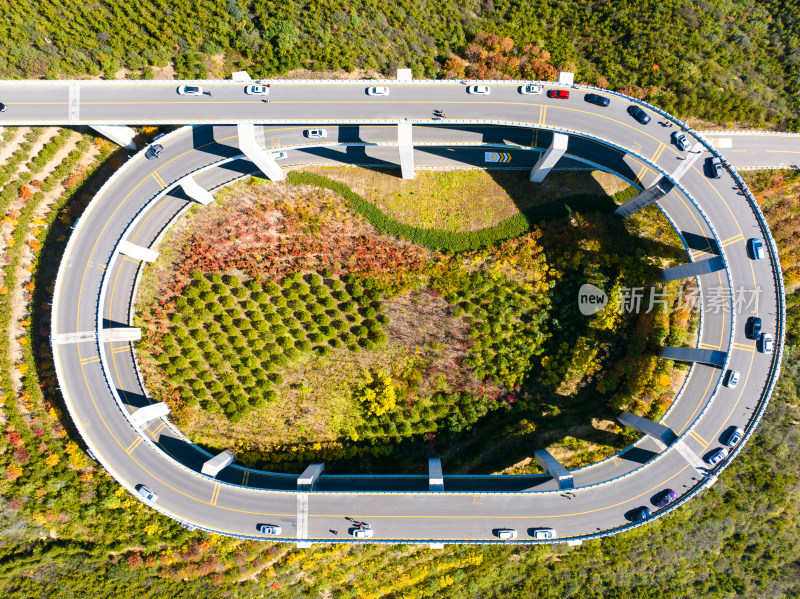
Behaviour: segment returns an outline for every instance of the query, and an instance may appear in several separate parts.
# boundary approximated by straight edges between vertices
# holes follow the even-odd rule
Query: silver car
[[[738,385],[740,374],[738,371],[733,370],[729,370],[727,376],[725,384],[727,387],[733,389]]]
[[[496,536],[502,540],[509,540],[517,538],[517,531],[514,529],[500,529],[496,531]]]
[[[772,354],[774,349],[774,343],[772,335],[768,333],[762,333],[761,340],[761,349],[763,353],[768,354]]]
[[[705,461],[710,465],[715,465],[719,463],[723,460],[728,456],[728,448],[722,447],[715,450],[706,456]]]
[[[158,498],[157,494],[153,493],[148,487],[143,484],[139,484],[136,488],[138,493],[146,500],[155,503]]]
[[[250,85],[245,87],[244,92],[248,95],[263,95],[265,96],[269,94],[269,87],[265,85]]]
[[[310,139],[316,139],[327,138],[327,130],[323,129],[311,129],[305,131],[305,136]]]
[[[556,538],[556,533],[555,529],[551,528],[537,528],[532,530],[531,535],[534,539],[539,540],[547,540]]]
[[[543,90],[543,85],[536,83],[529,83],[519,87],[519,93],[525,95],[538,95],[542,94]]]
[[[373,530],[367,526],[363,528],[355,528],[351,530],[352,536],[356,538],[371,538],[373,535]]]
[[[203,94],[203,88],[199,86],[192,86],[185,85],[177,87],[177,94],[182,95],[199,96]]]
[[[260,533],[270,535],[280,535],[282,530],[280,526],[276,525],[262,523],[257,525],[257,529]]]

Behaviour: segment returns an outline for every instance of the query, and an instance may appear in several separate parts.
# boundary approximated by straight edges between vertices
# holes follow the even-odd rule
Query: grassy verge
[[[355,192],[346,184],[316,173],[306,172],[291,172],[287,178],[290,183],[297,185],[308,185],[331,190],[345,198],[353,209],[360,214],[379,231],[409,240],[427,248],[451,252],[460,252],[494,245],[500,241],[517,237],[530,230],[532,224],[553,220],[567,215],[572,211],[611,211],[616,204],[605,195],[574,195],[557,202],[528,206],[521,211],[502,220],[498,224],[473,231],[454,231],[420,227],[404,223],[391,216]],[[622,190],[613,198],[620,201],[633,196],[630,190]]]

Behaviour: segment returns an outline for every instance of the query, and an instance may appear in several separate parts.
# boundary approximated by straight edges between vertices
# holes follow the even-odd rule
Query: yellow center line
[[[753,352],[754,348],[752,346],[748,346],[740,343],[734,343],[733,346],[736,349],[740,351]]]
[[[166,188],[167,186],[161,178],[156,172],[153,172],[151,176],[162,189]]]
[[[744,237],[741,233],[740,234],[723,241],[721,244],[723,247],[727,247],[727,246],[740,241],[743,241]]]
[[[130,454],[143,440],[143,437],[137,435],[136,439],[125,449],[126,453]]]
[[[131,190],[126,198],[136,190],[143,182],[142,180],[135,188]],[[165,485],[171,488],[172,488],[180,493],[180,494],[185,495],[186,495],[186,494],[180,491],[179,491],[170,485],[168,484]],[[139,462],[134,459],[135,464],[136,463],[143,468],[144,468],[144,466],[140,464],[139,463]],[[591,510],[594,511],[599,511],[602,509],[608,509],[608,507],[604,507],[597,510]],[[228,509],[231,511],[241,511],[239,510],[230,510],[230,508],[225,508],[221,506],[223,510],[224,509]],[[194,499],[203,503],[207,503],[200,500],[192,497],[192,499]],[[106,427],[108,430],[108,426],[106,422],[104,420],[104,424],[106,424]],[[194,149],[190,151],[195,151],[200,148],[194,148]],[[315,103],[328,103],[326,102],[312,102]],[[84,369],[84,378],[86,377],[86,373]],[[283,515],[295,515],[293,514],[280,514]],[[687,468],[688,468],[688,466],[681,470],[681,472]],[[246,513],[257,513],[255,512],[243,512]],[[630,498],[629,498],[624,501],[630,501]],[[313,103],[311,102],[301,102],[304,103]],[[94,397],[92,397],[92,401],[94,402]],[[146,102],[149,104],[151,104],[151,102]],[[88,380],[87,382],[87,389],[88,387]],[[270,514],[263,514],[266,515],[272,515]],[[347,102],[341,102],[344,103],[349,103]],[[97,407],[96,404],[95,402],[95,407]],[[609,506],[612,507],[617,507],[615,506]],[[187,494],[187,497],[191,497],[189,496]],[[356,103],[354,102],[349,102],[352,103]],[[115,440],[117,439],[114,436]],[[564,517],[562,516],[557,516],[560,517]],[[610,120],[614,120],[616,119],[612,119]],[[211,143],[215,143],[217,142],[213,142]],[[139,439],[141,440],[141,436]],[[165,481],[161,481],[159,482],[163,482]],[[654,489],[656,488],[658,487],[654,487]],[[620,505],[622,504],[618,504],[616,505]],[[458,516],[456,517],[460,517],[462,516]],[[627,123],[626,126],[628,126]],[[146,468],[145,471],[147,471]],[[677,475],[678,474],[674,475],[677,476]],[[218,485],[220,484],[218,483],[217,483]],[[108,224],[107,222],[106,225]],[[98,239],[99,241],[99,236]],[[99,409],[98,412],[99,414]],[[102,415],[101,418],[102,420]],[[112,435],[113,437],[113,432]],[[584,512],[587,513],[589,512]]]
[[[704,447],[708,445],[708,442],[694,429],[690,431],[691,436],[695,438],[700,444],[704,446]]]
[[[155,441],[157,440],[160,433],[166,426],[166,423],[162,422],[161,422],[159,426],[154,430],[152,431],[148,431],[152,439]]]

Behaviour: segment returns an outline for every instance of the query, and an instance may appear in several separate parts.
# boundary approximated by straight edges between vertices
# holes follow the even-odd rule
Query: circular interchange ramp
[[[59,381],[67,407],[85,441],[116,480],[134,494],[142,484],[158,497],[147,503],[185,525],[232,536],[307,543],[344,541],[330,533],[352,522],[369,522],[370,538],[345,537],[354,542],[471,543],[496,542],[578,542],[642,525],[680,505],[708,486],[742,448],[758,423],[779,373],[785,326],[784,292],[777,250],[760,210],[738,174],[725,163],[716,179],[710,171],[712,158],[724,159],[705,138],[653,107],[608,91],[544,83],[544,91],[569,90],[568,100],[519,93],[520,82],[383,82],[390,94],[370,97],[365,90],[376,82],[272,81],[269,104],[243,93],[243,83],[201,82],[214,96],[176,96],[176,82],[109,85],[81,82],[79,101],[66,82],[51,82],[52,104],[22,106],[20,119],[43,124],[82,123],[99,125],[189,123],[159,141],[167,150],[158,160],[147,160],[144,150],[135,155],[109,180],[80,218],[62,259],[53,304],[52,345]],[[557,476],[451,476],[431,464],[431,476],[328,476],[311,466],[303,475],[260,472],[229,464],[213,475],[211,456],[187,440],[148,397],[135,360],[136,330],[130,327],[138,279],[144,264],[157,258],[159,237],[190,206],[209,197],[206,192],[262,170],[273,179],[282,176],[280,165],[341,163],[401,167],[405,177],[418,168],[526,168],[543,178],[551,162],[559,168],[591,167],[611,171],[644,190],[634,202],[656,202],[682,237],[691,261],[679,276],[696,276],[702,300],[698,346],[682,350],[665,348],[663,355],[693,362],[685,384],[661,423],[638,422],[621,414],[623,421],[647,433],[637,443],[608,460]],[[745,335],[745,322],[756,315],[775,342],[772,354]],[[715,466],[705,462],[734,426],[743,428],[744,438]],[[675,489],[678,498],[663,510],[653,507],[654,497],[666,488]],[[9,86],[9,104],[29,98],[35,86]],[[750,239],[762,241],[764,258],[755,261],[747,248]],[[310,141],[302,131],[324,125],[329,137]],[[628,112],[631,105],[643,109],[653,120],[643,125]],[[686,152],[670,142],[673,132],[683,132],[690,147]],[[608,107],[583,101],[585,91],[610,99]],[[738,387],[728,388],[722,382],[730,369],[740,372]],[[639,506],[650,506],[653,514],[638,522],[631,515]],[[489,96],[466,93],[474,83],[491,87]],[[541,528],[557,529],[556,539],[538,538]],[[741,292],[757,294],[757,302],[739,301]],[[288,152],[281,164],[270,158],[275,150]],[[445,120],[432,118],[432,109],[447,111]],[[264,532],[256,526],[265,523],[281,527]],[[515,530],[514,538],[505,541],[503,530]]]

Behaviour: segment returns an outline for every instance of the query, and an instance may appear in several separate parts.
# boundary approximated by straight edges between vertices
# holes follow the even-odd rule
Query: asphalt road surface
[[[733,425],[752,430],[779,369],[780,352],[764,354],[743,334],[746,317],[757,314],[779,343],[783,340],[783,302],[777,257],[754,262],[745,251],[748,238],[767,239],[756,211],[729,172],[713,180],[705,170],[710,153],[694,138],[689,139],[700,156],[659,204],[683,238],[692,262],[724,256],[729,268],[698,276],[703,300],[699,348],[723,352],[742,377],[736,390],[719,386],[725,370],[695,362],[677,399],[662,421],[681,438],[665,449],[646,437],[611,459],[574,471],[575,496],[565,494],[550,476],[496,477],[448,476],[445,462],[444,492],[428,492],[428,477],[320,477],[314,492],[297,492],[297,474],[261,473],[230,465],[215,480],[198,473],[207,456],[160,417],[138,429],[127,416],[150,403],[138,377],[132,343],[91,340],[55,342],[53,348],[60,384],[70,411],[84,437],[107,469],[130,490],[142,482],[159,495],[155,508],[180,520],[216,532],[262,538],[256,523],[280,524],[284,540],[339,540],[328,529],[346,530],[351,519],[371,523],[375,541],[491,541],[497,528],[518,529],[520,541],[530,541],[530,528],[556,527],[559,540],[577,540],[629,526],[631,509],[652,503],[653,494],[670,487],[685,499],[712,475],[700,459],[720,444],[720,436]],[[210,87],[213,96],[178,97],[174,85],[79,85],[79,92],[53,83],[44,103],[37,85],[0,86],[0,99],[11,106],[1,119],[25,119],[42,124],[64,124],[66,109],[72,123],[260,122],[263,147],[288,151],[283,165],[343,162],[396,168],[399,160],[396,122],[414,122],[414,161],[418,168],[452,166],[531,168],[556,131],[570,133],[568,151],[559,168],[599,165],[644,188],[679,168],[691,156],[670,144],[670,133],[680,125],[654,113],[650,125],[640,125],[625,112],[629,103],[614,95],[606,109],[584,102],[582,90],[566,101],[519,94],[514,85],[493,85],[490,96],[470,96],[459,83],[392,85],[389,97],[367,97],[364,84],[297,84],[273,82],[269,104],[243,94],[242,85],[221,82]],[[54,338],[129,325],[140,262],[117,251],[120,240],[157,249],[158,236],[192,202],[175,183],[193,172],[199,185],[211,190],[257,169],[240,153],[236,128],[222,124],[180,129],[160,142],[167,148],[160,159],[149,161],[140,153],[126,163],[83,214],[65,253],[56,287],[52,331]],[[486,163],[486,151],[507,151],[511,160],[502,164]],[[302,132],[312,126],[325,126],[328,137],[309,141]],[[738,289],[757,294],[757,302],[734,306]],[[432,109],[446,110],[445,121],[431,121]],[[792,140],[780,156],[790,156],[798,144]],[[766,143],[797,138],[771,135]],[[731,150],[749,138],[737,136]]]

